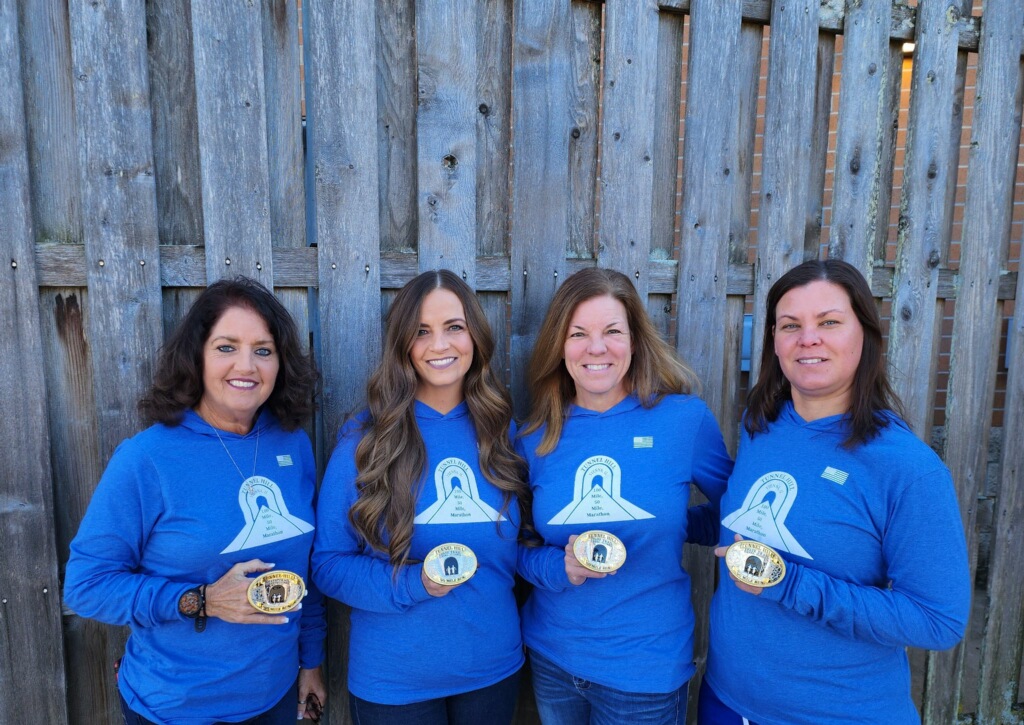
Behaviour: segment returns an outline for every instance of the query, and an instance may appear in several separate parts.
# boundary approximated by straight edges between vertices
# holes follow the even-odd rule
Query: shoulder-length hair
[[[295,430],[309,419],[314,409],[319,376],[310,356],[303,353],[296,326],[290,314],[268,289],[253,279],[240,276],[214,282],[201,293],[160,350],[152,388],[139,402],[140,412],[149,423],[157,422],[172,426],[179,424],[185,411],[198,405],[204,393],[203,378],[204,347],[215,324],[228,309],[236,307],[250,310],[262,318],[273,338],[280,363],[273,390],[264,406],[272,412],[285,430]]]
[[[563,354],[571,318],[580,304],[596,297],[608,296],[620,302],[625,309],[632,351],[631,363],[624,380],[627,390],[636,396],[644,407],[653,407],[668,393],[689,393],[697,389],[698,381],[692,370],[682,362],[675,352],[659,335],[635,287],[626,275],[614,270],[599,268],[587,268],[570,275],[556,292],[549,306],[535,342],[528,369],[528,383],[531,399],[531,409],[523,433],[528,434],[544,426],[545,430],[537,450],[538,455],[545,455],[554,450],[558,443],[568,407],[576,394],[575,384],[564,364]]]
[[[518,501],[523,524],[520,528],[529,531],[529,491],[525,483],[525,463],[513,448],[510,439],[512,412],[510,396],[489,365],[495,346],[490,327],[473,290],[452,271],[440,270],[421,273],[402,288],[387,313],[382,358],[367,384],[368,421],[356,450],[358,497],[348,514],[353,527],[372,549],[388,552],[390,561],[396,568],[408,562],[416,505],[426,462],[426,449],[415,418],[415,396],[419,380],[409,355],[421,323],[420,312],[424,300],[433,290],[446,289],[457,296],[463,307],[467,329],[473,343],[473,358],[463,381],[463,395],[476,432],[480,469],[485,478],[504,493],[503,515],[514,499]]]
[[[902,404],[889,383],[883,358],[881,322],[867,281],[854,266],[842,260],[808,260],[789,270],[772,285],[767,296],[760,369],[757,381],[750,392],[744,426],[750,436],[766,431],[770,422],[776,420],[783,402],[792,399],[791,385],[784,375],[778,357],[773,350],[777,307],[780,300],[790,290],[818,281],[827,281],[840,287],[847,293],[853,310],[863,329],[864,338],[860,360],[854,375],[849,413],[850,430],[843,447],[851,448],[869,441],[888,425],[888,419],[883,412],[889,409],[902,417]]]

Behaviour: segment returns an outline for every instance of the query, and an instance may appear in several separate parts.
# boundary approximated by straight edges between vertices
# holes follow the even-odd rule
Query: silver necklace
[[[225,452],[238,472],[244,482],[248,480],[229,451],[218,430],[216,427],[211,425]],[[250,478],[255,476],[258,454],[258,449],[260,430],[257,426],[256,443],[254,455],[252,476]]]

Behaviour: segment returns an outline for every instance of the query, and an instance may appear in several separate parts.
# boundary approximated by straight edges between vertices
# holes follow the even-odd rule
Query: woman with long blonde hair
[[[687,682],[695,671],[692,654],[694,617],[690,602],[690,579],[681,565],[691,482],[717,506],[732,466],[715,419],[705,404],[692,394],[696,378],[658,334],[629,278],[617,271],[594,268],[574,273],[556,292],[539,333],[529,368],[532,408],[518,447],[528,462],[534,524],[546,546],[520,550],[520,572],[536,586],[523,611],[524,640],[530,651],[534,690],[543,723],[560,725],[613,722],[677,723],[685,716]],[[628,558],[612,577],[579,565],[572,548],[577,536],[593,528],[612,533],[623,542]]]

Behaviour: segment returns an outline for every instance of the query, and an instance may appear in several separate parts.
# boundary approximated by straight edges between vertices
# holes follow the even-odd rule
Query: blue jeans
[[[510,723],[513,717],[519,689],[520,671],[493,685],[460,694],[403,705],[388,705],[373,703],[350,694],[349,699],[351,715],[354,725],[405,725],[413,723],[417,725],[469,725]]]
[[[259,715],[232,725],[295,725],[296,721],[298,691],[296,682],[289,690],[281,700],[269,710]],[[125,725],[154,725],[156,724],[130,709],[123,696],[119,693],[120,704]],[[215,725],[229,725],[225,723],[218,723]]]
[[[714,692],[705,678],[699,691],[698,714],[698,725],[755,725],[757,724],[746,719],[723,703]]]
[[[533,687],[539,714],[544,725],[622,725],[626,724],[675,725],[685,722],[688,683],[670,693],[638,693],[621,691],[574,676],[531,649],[529,654],[533,680]]]

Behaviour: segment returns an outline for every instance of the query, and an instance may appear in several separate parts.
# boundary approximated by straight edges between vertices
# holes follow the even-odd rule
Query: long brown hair
[[[856,267],[842,260],[808,260],[789,270],[772,285],[766,299],[766,312],[759,377],[749,394],[744,426],[749,435],[765,432],[769,423],[777,419],[783,402],[792,399],[791,386],[774,351],[774,333],[777,306],[781,298],[791,290],[818,281],[827,281],[840,287],[847,293],[853,310],[863,329],[864,337],[860,361],[855,372],[851,391],[850,424],[849,434],[843,445],[849,449],[873,439],[889,422],[883,411],[890,410],[903,417],[902,404],[889,383],[883,358],[881,322],[868,284]]]
[[[391,563],[397,567],[408,562],[416,504],[426,460],[426,449],[415,419],[415,396],[418,380],[409,354],[420,325],[420,311],[424,299],[433,290],[444,289],[456,294],[463,306],[467,328],[474,345],[473,359],[463,381],[463,393],[476,433],[479,452],[479,467],[485,478],[503,493],[502,515],[506,513],[514,500],[519,502],[522,529],[529,531],[529,490],[525,483],[525,463],[514,450],[509,436],[512,417],[511,398],[489,365],[495,346],[490,328],[474,292],[461,278],[446,269],[422,273],[400,289],[387,315],[382,357],[367,386],[368,420],[356,450],[358,498],[349,511],[349,519],[360,536],[375,550],[388,552]]]
[[[528,369],[531,408],[523,434],[528,434],[546,425],[537,453],[544,456],[554,450],[558,443],[568,406],[576,394],[575,384],[564,364],[563,353],[572,316],[579,305],[595,297],[610,296],[625,307],[632,346],[632,360],[625,378],[626,388],[638,397],[643,407],[653,407],[668,393],[689,393],[698,387],[697,377],[658,333],[632,283],[626,275],[614,270],[599,268],[586,268],[571,275],[556,292],[549,306],[535,343]]]

